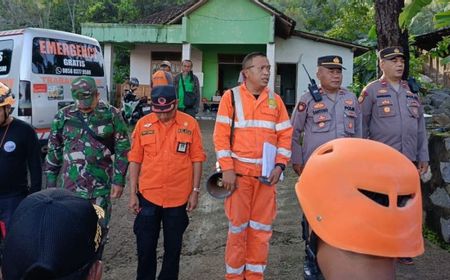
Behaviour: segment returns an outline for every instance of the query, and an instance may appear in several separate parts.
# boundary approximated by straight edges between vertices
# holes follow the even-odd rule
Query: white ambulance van
[[[70,86],[72,80],[79,76],[90,76],[95,79],[102,99],[108,102],[105,73],[103,67],[104,63],[101,49],[97,40],[89,37],[71,33],[53,30],[34,28],[27,28],[18,30],[0,31],[0,81],[11,88],[16,100],[14,107],[13,116],[28,122],[35,128],[40,141],[44,148],[48,139],[50,127],[57,110],[73,102],[71,95]]]

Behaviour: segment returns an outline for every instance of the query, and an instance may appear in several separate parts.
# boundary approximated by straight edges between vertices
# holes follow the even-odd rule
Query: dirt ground
[[[214,121],[200,121],[203,135],[203,140],[208,159],[203,167],[202,186],[202,191],[198,208],[190,216],[190,224],[185,234],[180,266],[180,280],[195,280],[224,279],[224,251],[228,226],[223,210],[223,201],[213,199],[206,192],[204,186],[206,179],[214,170],[215,159],[212,136]],[[301,271],[304,247],[300,235],[300,225],[301,213],[294,190],[294,185],[297,178],[292,171],[288,170],[284,181],[277,186],[277,194],[278,214],[274,224],[268,264],[265,275],[265,279],[272,280],[294,280],[303,279]],[[123,198],[113,202],[113,214],[111,222],[110,239],[105,250],[104,257],[105,268],[103,279],[110,280],[135,279],[137,261],[135,239],[132,229],[134,217],[128,210],[127,206],[129,189],[126,189]],[[402,265],[398,267],[397,279],[402,280],[418,279],[435,280],[450,279],[450,254],[427,241],[425,254],[415,259],[415,265],[409,266]],[[162,261],[162,232],[161,234],[158,255],[158,260]]]

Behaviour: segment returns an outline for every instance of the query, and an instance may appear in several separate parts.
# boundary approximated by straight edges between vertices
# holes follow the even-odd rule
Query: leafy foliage
[[[450,36],[446,36],[444,37],[443,37],[442,41],[438,42],[437,46],[431,50],[430,51],[430,55],[431,53],[432,57],[438,57],[443,58],[442,62],[443,64],[447,64],[450,63]]]
[[[437,29],[450,26],[450,4],[448,0],[412,0],[405,8],[399,17],[399,23],[402,28],[410,28],[413,32],[415,34],[430,32],[434,29]],[[434,20],[435,25],[434,27],[431,25]],[[430,20],[432,17],[433,21]]]
[[[450,252],[450,244],[445,242],[437,233],[428,228],[429,227],[424,226],[423,229],[423,237],[432,243],[439,246],[449,252]]]

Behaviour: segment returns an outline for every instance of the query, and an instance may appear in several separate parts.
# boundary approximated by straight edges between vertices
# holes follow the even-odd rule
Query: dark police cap
[[[342,57],[334,55],[330,55],[328,56],[323,56],[318,58],[317,64],[318,66],[322,66],[331,69],[347,69],[342,65],[343,63]]]
[[[385,48],[379,51],[379,55],[378,53],[380,59],[392,59],[396,57],[400,56],[404,58],[405,56],[403,52],[403,48],[398,46],[393,46],[395,47],[391,47]]]
[[[30,277],[34,279],[50,279],[65,278],[78,273],[84,268],[89,267],[99,256],[99,252],[104,240],[105,227],[103,225],[104,211],[99,207],[67,190],[57,188],[53,188],[37,192],[28,196],[23,200],[15,211],[12,217],[5,242],[3,264],[3,275],[5,280],[12,279],[26,279]],[[31,277],[38,275],[42,277]],[[71,279],[81,279],[76,277]]]
[[[171,111],[175,108],[177,96],[176,97],[176,92],[174,86],[170,85],[164,85],[162,86],[158,86],[153,88],[151,93],[152,105],[152,111],[158,113],[170,112]]]

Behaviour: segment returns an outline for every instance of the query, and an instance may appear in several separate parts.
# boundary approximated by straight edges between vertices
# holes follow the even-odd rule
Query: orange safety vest
[[[285,164],[289,161],[291,154],[291,148],[292,126],[285,106],[280,96],[266,88],[257,99],[249,92],[244,84],[233,89],[235,104],[234,108],[235,112],[235,123],[233,144],[230,148],[230,137],[233,108],[231,101],[231,91],[226,91],[220,102],[214,132],[214,140],[216,156],[222,170],[233,170],[240,175],[261,176],[263,144],[268,142],[278,147],[275,162]]]
[[[151,82],[152,86],[152,88],[158,86],[169,85],[173,85],[173,79],[172,74],[162,70],[157,70],[152,76]]]

